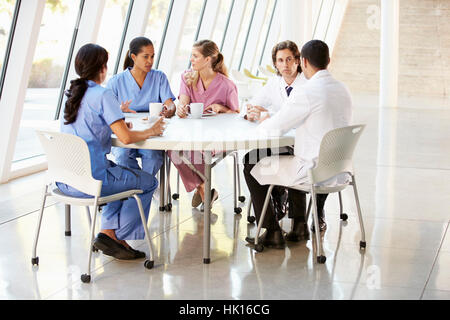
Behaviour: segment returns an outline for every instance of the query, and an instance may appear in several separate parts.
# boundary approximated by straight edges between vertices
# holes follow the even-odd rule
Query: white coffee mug
[[[260,119],[267,117],[269,114],[269,112],[265,111],[263,112],[261,112],[260,115]]]
[[[202,103],[190,103],[192,104],[188,105],[190,109],[191,118],[195,118],[197,119],[202,117],[204,104]]]
[[[154,117],[159,117],[161,112],[162,112],[163,108],[163,104],[161,103],[150,103],[149,106],[149,116],[153,118]]]

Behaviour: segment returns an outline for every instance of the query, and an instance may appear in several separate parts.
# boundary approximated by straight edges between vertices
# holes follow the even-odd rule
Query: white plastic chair
[[[70,205],[85,206],[90,225],[91,233],[88,259],[87,272],[81,275],[82,282],[87,283],[91,281],[91,261],[93,246],[96,218],[99,206],[115,201],[134,197],[138,205],[141,218],[150,252],[150,259],[145,261],[144,265],[148,270],[154,266],[153,249],[148,230],[147,223],[142,204],[138,195],[142,193],[142,190],[130,190],[107,196],[101,197],[102,180],[97,180],[92,177],[90,156],[88,147],[86,143],[82,138],[70,134],[37,130],[36,132],[46,154],[48,163],[47,182],[44,188],[43,198],[40,210],[34,243],[31,261],[33,265],[39,265],[39,259],[36,253],[38,240],[46,199],[48,196],[52,196],[61,202]],[[69,196],[61,192],[56,186],[56,182],[64,183],[71,186],[84,193],[92,196],[92,198],[82,198]],[[93,221],[91,221],[89,210],[89,206],[94,206],[94,214]]]
[[[305,183],[290,187],[291,188],[303,191],[311,194],[311,199],[308,208],[308,216],[310,211],[312,200],[314,229],[319,231],[316,198],[316,194],[326,194],[339,192],[339,197],[341,214],[340,219],[347,220],[348,216],[342,212],[342,202],[340,192],[345,189],[348,185],[352,185],[354,193],[358,214],[361,234],[360,249],[366,248],[365,233],[358,194],[356,185],[355,176],[353,172],[352,160],[353,152],[365,125],[354,125],[340,128],[329,131],[323,138],[321,142],[317,166],[308,171],[308,175],[310,183]],[[352,177],[347,183],[329,187],[321,183],[343,173],[347,173]],[[324,254],[320,236],[320,232],[315,232],[316,244],[316,248],[318,248],[317,259],[317,263],[325,263],[326,259]],[[264,221],[265,215],[272,190],[275,185],[270,185],[265,200],[261,216],[259,221]],[[263,251],[263,245],[258,243],[258,239],[260,232],[262,223],[259,223],[255,240],[255,250],[259,252]]]

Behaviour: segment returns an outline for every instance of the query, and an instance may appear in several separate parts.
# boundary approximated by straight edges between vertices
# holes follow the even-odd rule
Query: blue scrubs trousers
[[[143,171],[121,167],[110,161],[111,167],[107,168],[106,175],[102,185],[101,196],[106,196],[128,190],[135,189],[139,189],[144,192],[138,195],[142,203],[145,216],[148,219],[153,192],[157,189],[158,182],[156,178],[148,173]],[[133,240],[144,239],[145,233],[142,223],[137,203],[133,196],[126,200],[110,202],[102,208],[101,229],[114,229],[118,240]],[[71,196],[80,197],[91,197],[65,184],[57,183],[58,188],[64,193]]]
[[[160,169],[163,163],[163,151],[159,150],[135,149],[131,149],[116,147],[112,147],[111,153],[115,156],[115,161],[118,165],[133,169],[141,169],[136,158],[140,157],[142,161],[142,170],[150,174],[155,177],[157,173]]]

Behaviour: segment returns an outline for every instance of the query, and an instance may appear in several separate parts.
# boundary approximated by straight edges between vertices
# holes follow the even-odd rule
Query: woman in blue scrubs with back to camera
[[[72,134],[80,137],[86,141],[90,153],[92,174],[93,178],[102,181],[101,197],[133,189],[139,189],[143,191],[140,196],[146,217],[148,218],[153,193],[157,186],[157,180],[149,173],[139,170],[122,167],[107,159],[106,155],[111,151],[111,136],[113,132],[122,143],[127,144],[143,141],[152,136],[161,136],[164,130],[163,116],[150,128],[140,131],[131,131],[131,125],[126,123],[117,98],[112,91],[101,86],[106,77],[108,54],[106,50],[100,46],[93,44],[87,44],[80,48],[75,59],[75,69],[80,78],[71,81],[70,89],[66,93],[67,99],[64,110],[64,117],[61,117],[61,132]],[[141,220],[137,203],[133,197],[125,200],[116,201],[106,204],[102,211],[101,230],[94,242],[94,246],[105,254],[119,259],[128,260],[136,259],[145,257],[145,253],[132,248],[125,240],[131,240],[144,239],[145,233]],[[90,197],[64,183],[57,183],[58,187],[63,193],[77,197]]]
[[[138,37],[133,39],[130,43],[128,52],[124,62],[124,71],[114,76],[108,81],[107,88],[111,89],[121,103],[121,108],[123,112],[149,112],[149,103],[163,103],[164,107],[161,115],[166,118],[170,118],[175,114],[176,108],[173,102],[176,99],[172,92],[166,75],[161,71],[152,69],[155,54],[153,43],[147,37]],[[142,158],[142,169],[154,176],[156,175],[163,163],[163,151],[158,150],[132,149],[113,147],[112,152],[118,164],[129,168],[140,169],[137,158]]]

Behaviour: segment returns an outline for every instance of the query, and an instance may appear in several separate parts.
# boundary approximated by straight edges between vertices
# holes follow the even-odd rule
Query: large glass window
[[[5,62],[3,58],[6,58],[6,53],[10,31],[11,31],[11,26],[13,19],[14,11],[16,3],[16,0],[6,0],[0,2],[0,75],[2,80],[4,71],[3,68]],[[1,89],[1,82],[0,84],[0,91]]]
[[[252,15],[254,8],[256,0],[248,0],[240,29],[237,42],[233,55],[232,63],[231,64],[230,69],[239,69],[239,66],[243,49],[244,49],[245,41],[248,33]]]
[[[260,64],[261,56],[265,53],[262,51],[271,51],[273,46],[276,44],[266,43],[266,41],[269,31],[273,10],[274,12],[276,1],[274,0],[270,0],[266,11],[264,21],[259,38],[256,49],[255,54],[255,58],[253,62],[252,71],[253,73],[257,73],[259,75],[258,69],[257,69]]]
[[[221,48],[224,33],[225,31],[227,21],[230,11],[233,0],[222,0],[220,4],[219,12],[217,18],[214,29],[212,39],[218,46],[220,50],[220,46]]]
[[[129,0],[106,0],[105,7],[102,16],[99,32],[96,43],[105,48],[109,52],[108,65],[108,71],[105,83],[107,82],[109,78],[113,75],[118,53],[120,47],[121,39],[130,2]],[[122,60],[119,63],[118,73],[122,70]]]
[[[262,54],[262,61],[260,57],[260,65],[265,66],[269,65],[272,66],[272,62],[271,51],[274,45],[279,42],[286,39],[280,39],[281,30],[280,9],[281,5],[280,0],[275,2],[275,6],[274,9],[275,11],[273,15],[273,19],[267,34],[267,41],[266,46]]]
[[[170,1],[166,0],[153,0],[148,20],[148,23],[145,30],[145,36],[150,39],[154,43],[155,53],[159,52],[158,51],[160,46],[166,18],[170,3]]]
[[[186,22],[183,29],[180,41],[177,52],[175,56],[174,63],[170,80],[171,87],[175,95],[177,95],[179,91],[180,81],[180,76],[184,70],[186,70],[189,64],[190,55],[196,32],[199,20],[199,18],[203,4],[203,0],[191,0],[189,6],[188,11],[186,17]],[[168,34],[166,41],[167,41],[171,38]]]
[[[53,119],[57,104],[61,82],[79,9],[80,1],[66,0],[47,0],[44,11],[34,56],[25,99],[23,112],[13,159],[14,162],[34,157],[43,154],[42,150],[33,129],[38,121],[48,121]]]

